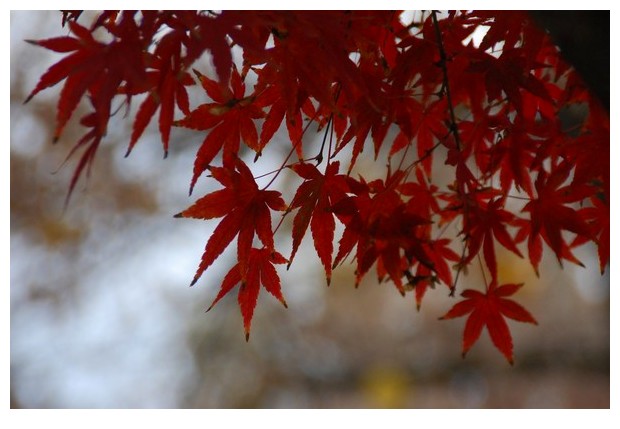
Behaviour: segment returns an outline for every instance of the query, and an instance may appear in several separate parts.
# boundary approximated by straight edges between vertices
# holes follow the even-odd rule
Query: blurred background
[[[540,324],[536,326],[509,322],[515,346],[515,364],[512,368],[492,345],[486,331],[464,360],[460,354],[464,320],[437,321],[454,303],[445,290],[429,291],[418,313],[412,293],[402,298],[391,284],[377,284],[373,269],[356,291],[352,266],[345,265],[335,270],[329,289],[310,238],[306,237],[289,272],[278,265],[288,309],[262,291],[254,316],[250,341],[246,343],[235,291],[205,314],[234,258],[234,245],[208,270],[194,287],[189,287],[207,239],[217,223],[171,217],[214,188],[206,180],[199,181],[192,197],[187,196],[195,152],[205,134],[173,128],[170,155],[165,159],[154,120],[128,159],[124,157],[131,129],[122,109],[112,120],[107,137],[99,150],[90,177],[80,179],[67,209],[62,208],[77,157],[62,163],[82,132],[74,118],[57,144],[51,145],[59,86],[42,92],[26,105],[22,104],[42,74],[59,56],[23,42],[66,34],[59,12],[11,11],[10,212],[11,408],[572,408],[610,408],[609,266],[601,278],[595,248],[583,246],[577,254],[588,268],[567,265],[561,270],[553,255],[546,255],[538,279],[528,262],[505,252],[498,255],[500,279],[504,282],[526,282],[516,300],[528,308]],[[253,168],[254,174],[271,170],[268,153]],[[475,287],[482,280],[472,271],[459,287]],[[283,176],[279,186],[293,190],[293,178]],[[290,254],[290,240],[275,244],[286,255]],[[371,163],[357,167],[367,172],[375,168]],[[208,59],[198,68],[208,69]]]

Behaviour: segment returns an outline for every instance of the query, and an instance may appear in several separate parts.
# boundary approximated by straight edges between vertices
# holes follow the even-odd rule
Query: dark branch
[[[443,76],[442,92],[445,92],[447,98],[451,124],[450,125],[450,130],[454,136],[457,150],[460,151],[460,141],[458,129],[452,101],[449,83],[447,65],[447,57],[444,49],[443,42],[439,25],[436,15],[436,11],[432,11],[432,18],[437,40],[437,42],[440,54],[440,67],[442,68]]]

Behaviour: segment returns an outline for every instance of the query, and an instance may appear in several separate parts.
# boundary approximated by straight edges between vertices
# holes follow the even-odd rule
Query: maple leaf
[[[550,173],[540,169],[535,184],[538,198],[533,198],[524,206],[523,211],[530,213],[531,222],[524,227],[528,236],[528,248],[530,260],[538,274],[538,266],[542,257],[542,238],[549,245],[554,252],[560,264],[563,258],[582,266],[584,266],[571,252],[562,235],[562,230],[566,230],[591,239],[591,231],[584,219],[576,210],[566,205],[581,201],[592,193],[592,189],[587,185],[570,185],[562,186],[569,176],[573,167],[569,162],[565,161],[558,166]]]
[[[607,195],[603,194],[599,197],[590,198],[594,206],[585,208],[579,211],[579,214],[589,221],[593,234],[597,238],[599,262],[601,275],[604,274],[605,268],[609,262],[610,252],[610,212],[609,207],[605,202],[609,200]],[[588,241],[587,237],[581,236],[577,236],[571,247],[581,244]]]
[[[553,103],[553,100],[545,86],[531,71],[545,66],[544,64],[533,63],[527,59],[522,48],[515,48],[502,50],[502,54],[497,58],[490,54],[484,53],[479,53],[478,58],[471,62],[469,71],[475,73],[484,73],[487,93],[490,101],[502,99],[502,91],[518,112],[522,112],[523,104],[521,88],[546,102]]]
[[[83,117],[80,122],[81,125],[91,128],[88,132],[83,135],[80,139],[73,147],[65,159],[65,162],[83,146],[88,146],[82,155],[73,173],[65,201],[65,207],[67,207],[76,184],[85,168],[89,174],[98,148],[103,137],[97,119],[96,113],[92,113]]]
[[[426,173],[430,175],[432,170],[432,155],[435,138],[442,138],[448,133],[444,121],[444,115],[446,108],[446,99],[440,99],[425,106],[411,97],[411,95],[404,94],[398,97],[401,101],[392,103],[394,107],[394,111],[392,114],[397,122],[401,131],[397,136],[393,143],[389,153],[390,157],[402,149],[408,146],[415,137],[418,156]]]
[[[514,183],[519,191],[523,189],[528,195],[533,196],[533,191],[530,167],[533,163],[537,147],[536,141],[530,136],[531,132],[519,119],[515,124],[511,124],[503,135],[495,145],[493,145],[490,151],[490,164],[488,167],[489,175],[500,169],[500,182],[502,191],[506,193]]]
[[[339,244],[339,250],[334,262],[335,267],[356,247],[356,286],[375,261],[381,264],[401,294],[405,293],[402,280],[406,267],[403,261],[416,259],[420,263],[433,268],[416,234],[419,227],[428,224],[428,220],[408,211],[406,205],[395,190],[403,176],[402,172],[397,172],[384,182],[378,179],[367,185],[362,184],[356,195],[344,198],[333,206],[332,210],[345,225],[345,230]]]
[[[531,314],[519,304],[508,298],[519,290],[524,284],[506,284],[499,286],[491,282],[485,294],[469,288],[460,295],[466,299],[457,303],[439,320],[451,319],[464,316],[469,314],[464,331],[462,349],[463,358],[478,339],[484,327],[486,327],[492,341],[495,346],[506,358],[511,365],[513,364],[513,348],[512,337],[505,319],[506,317],[517,321],[538,324]]]
[[[138,109],[126,155],[128,156],[158,108],[160,108],[159,125],[165,157],[167,158],[170,133],[174,117],[174,108],[176,104],[186,116],[190,113],[188,95],[185,86],[195,85],[189,73],[180,68],[179,48],[180,40],[175,43],[160,43],[154,55],[150,57],[149,71],[147,73],[147,80],[153,82],[148,91],[148,95]],[[161,42],[167,42],[166,38]]]
[[[437,202],[436,195],[438,187],[428,182],[421,168],[416,168],[415,171],[417,182],[411,181],[403,183],[398,186],[398,191],[404,196],[410,197],[407,203],[407,207],[408,211],[415,213],[423,217],[430,218],[432,213],[439,213],[441,210]]]
[[[490,273],[493,280],[497,280],[497,262],[496,262],[494,241],[496,240],[506,248],[520,257],[522,256],[514,241],[507,232],[506,227],[514,224],[516,216],[503,208],[505,203],[505,198],[495,198],[485,203],[477,199],[478,204],[471,204],[466,213],[467,214],[465,223],[464,232],[467,238],[467,244],[468,254],[461,263],[466,264],[470,262],[478,253],[482,246],[484,258]]]
[[[24,102],[25,104],[41,91],[65,81],[58,100],[56,124],[53,140],[58,140],[81,99],[88,93],[90,103],[95,110],[81,119],[81,125],[91,128],[75,145],[67,157],[68,158],[80,147],[90,141],[88,148],[80,160],[70,183],[68,193],[65,201],[66,205],[79,178],[86,166],[89,172],[98,147],[107,132],[107,125],[111,115],[111,104],[123,82],[126,88],[132,88],[144,80],[145,76],[142,52],[144,47],[134,16],[135,12],[123,12],[118,21],[107,27],[114,37],[110,43],[103,43],[95,40],[91,31],[76,22],[79,12],[63,16],[63,24],[68,23],[70,30],[76,37],[64,36],[50,39],[27,42],[60,53],[70,53],[47,70]]]
[[[495,11],[473,11],[470,16],[482,18],[487,22],[495,24],[490,26],[488,31],[483,38],[480,44],[480,49],[486,51],[491,48],[497,43],[502,42],[508,47],[512,48],[521,40],[524,27],[529,24],[527,12],[521,11],[507,11],[503,13],[498,13]]]
[[[65,24],[71,21],[76,21],[80,16],[83,12],[82,10],[61,10],[62,14],[62,27],[65,27]]]
[[[249,255],[249,259],[245,267],[238,263],[232,267],[223,280],[218,294],[210,306],[207,311],[211,310],[217,302],[227,294],[234,287],[240,283],[238,295],[238,301],[243,318],[246,341],[249,340],[250,328],[254,310],[256,306],[261,284],[270,293],[274,296],[287,308],[286,302],[281,292],[281,286],[279,277],[273,264],[283,264],[288,261],[278,252],[264,248],[259,249],[251,248]]]
[[[593,179],[597,179],[603,182],[602,184],[608,188],[610,181],[610,128],[609,116],[598,103],[594,103],[590,108],[590,115],[584,125],[584,132],[571,144],[571,148],[574,152],[574,157],[573,162],[575,166],[574,178],[577,183],[586,183]],[[607,205],[610,199],[606,199]]]
[[[194,71],[206,93],[216,103],[206,103],[199,106],[182,119],[174,123],[174,125],[197,130],[207,130],[214,128],[207,135],[197,153],[190,188],[190,195],[198,178],[207,168],[216,155],[223,149],[223,157],[224,165],[232,165],[239,150],[240,141],[242,140],[259,155],[261,150],[258,140],[258,134],[253,120],[265,116],[260,108],[253,103],[255,97],[251,95],[245,96],[245,85],[235,67],[231,76],[231,88],[224,87],[195,70]]]
[[[278,191],[259,190],[250,170],[241,160],[237,159],[235,165],[237,171],[227,169],[220,167],[210,167],[210,172],[225,188],[208,194],[199,199],[191,206],[174,217],[208,219],[223,217],[208,241],[197,271],[191,284],[195,284],[203,273],[227,247],[238,234],[237,256],[240,266],[242,277],[246,272],[246,267],[249,262],[253,239],[255,233],[267,249],[274,250],[274,245],[270,209],[280,211],[284,210],[286,206]]]
[[[390,124],[384,118],[384,110],[369,100],[365,98],[357,100],[353,108],[356,113],[355,117],[351,118],[351,123],[348,129],[342,138],[336,150],[336,154],[343,148],[355,137],[355,141],[352,151],[351,160],[348,171],[349,175],[353,168],[359,155],[363,151],[365,143],[369,134],[371,135],[375,150],[375,158],[376,158],[382,145]]]
[[[289,100],[290,94],[286,93],[285,87],[276,82],[268,85],[262,81],[269,80],[266,76],[270,76],[269,70],[263,70],[260,75],[260,79],[257,85],[256,89],[259,94],[256,100],[256,104],[262,108],[264,107],[271,106],[265,118],[260,134],[259,151],[261,151],[271,140],[283,121],[285,122],[290,139],[299,159],[303,159],[303,153],[301,141],[303,134],[303,127],[302,110],[309,117],[315,117],[314,107],[307,96],[300,92],[297,93],[297,100],[293,101]],[[267,89],[260,89],[265,85]]]
[[[332,205],[345,198],[348,191],[347,176],[338,174],[339,162],[335,161],[328,164],[324,176],[313,164],[296,164],[290,167],[300,176],[305,179],[304,183],[299,187],[289,209],[300,208],[293,221],[293,246],[290,261],[292,262],[295,255],[308,226],[311,226],[312,235],[316,251],[326,271],[326,278],[329,286],[331,279],[333,243],[335,224],[334,215],[331,210]]]
[[[42,90],[55,85],[65,79],[58,103],[57,112],[57,124],[54,134],[54,140],[58,140],[67,122],[85,93],[90,90],[93,105],[97,114],[98,126],[104,135],[110,115],[110,104],[120,85],[125,81],[130,87],[144,79],[144,68],[142,62],[142,48],[137,31],[129,31],[128,26],[135,29],[136,25],[130,14],[125,14],[119,24],[119,38],[108,44],[96,41],[90,31],[73,20],[68,21],[71,32],[78,37],[65,36],[51,39],[27,42],[61,53],[73,52],[50,67],[41,77],[35,88],[26,99],[25,103]]]
[[[429,287],[434,288],[435,284],[441,282],[452,290],[453,286],[452,276],[448,261],[457,262],[461,257],[449,247],[451,240],[446,239],[433,240],[423,242],[422,247],[429,260],[427,264],[417,263],[415,267],[416,269],[414,276],[409,270],[405,271],[408,283],[404,286],[405,290],[415,290],[416,307],[419,312],[423,299]]]
[[[431,240],[423,243],[423,247],[435,274],[437,279],[441,281],[446,285],[451,288],[453,287],[451,270],[448,264],[448,261],[456,262],[460,260],[459,255],[450,248],[451,240],[447,239],[439,239],[437,240]],[[424,264],[419,264],[419,267],[424,267]]]

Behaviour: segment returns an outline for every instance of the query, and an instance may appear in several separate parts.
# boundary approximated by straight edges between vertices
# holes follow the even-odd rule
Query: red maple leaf
[[[193,85],[194,81],[189,74],[183,70],[180,57],[180,41],[176,40],[171,41],[168,37],[175,34],[170,32],[170,35],[162,40],[158,45],[154,55],[149,55],[149,66],[152,70],[147,71],[148,96],[139,107],[134,124],[129,145],[126,156],[130,153],[136,143],[158,108],[160,108],[159,125],[165,156],[167,156],[170,133],[173,122],[175,105],[186,115],[190,113],[188,95],[185,86]]]
[[[412,140],[415,138],[418,156],[425,172],[430,175],[432,171],[432,154],[435,143],[435,139],[445,137],[448,133],[444,122],[444,118],[446,107],[446,101],[442,98],[436,101],[427,103],[426,105],[417,101],[408,94],[404,93],[393,104],[395,108],[392,114],[399,125],[401,131],[395,139],[389,153],[390,157],[411,144]]]
[[[588,225],[581,214],[573,208],[567,205],[573,203],[581,201],[593,192],[589,185],[568,185],[562,186],[569,177],[573,167],[569,162],[565,161],[558,166],[550,173],[540,170],[535,183],[537,197],[526,204],[523,210],[530,213],[531,220],[519,234],[529,234],[528,244],[529,258],[537,273],[542,254],[542,246],[541,237],[551,247],[560,263],[565,259],[583,266],[579,260],[574,256],[562,235],[562,229],[591,239],[592,234]]]
[[[238,295],[238,301],[243,318],[246,341],[249,339],[250,329],[254,310],[256,306],[261,284],[270,293],[274,296],[287,308],[287,305],[281,292],[280,280],[274,265],[288,262],[280,253],[264,248],[260,249],[252,248],[249,254],[249,260],[245,267],[238,263],[227,273],[223,280],[218,294],[207,311],[208,311],[237,284],[241,283]]]
[[[129,13],[123,15],[115,30],[118,38],[107,44],[95,40],[90,30],[82,26],[73,20],[68,21],[71,32],[78,37],[67,36],[37,41],[28,42],[61,53],[71,53],[50,67],[41,77],[35,88],[26,99],[26,103],[40,91],[65,80],[58,102],[57,113],[57,124],[54,136],[55,141],[59,138],[67,122],[84,94],[89,91],[102,135],[105,135],[106,126],[110,116],[110,104],[120,85],[124,82],[130,87],[137,85],[145,78],[142,56],[142,46],[133,16]]]
[[[530,71],[546,66],[544,64],[534,63],[527,58],[522,48],[514,48],[512,49],[503,49],[501,55],[497,58],[487,53],[481,53],[471,58],[476,58],[469,67],[469,71],[475,73],[483,73],[485,76],[486,88],[489,101],[500,99],[505,95],[519,113],[523,110],[523,103],[521,89],[525,90],[537,97],[549,103],[554,103],[544,84]]]
[[[291,94],[286,92],[285,86],[278,82],[272,83],[262,90],[260,88],[264,86],[263,79],[268,80],[267,76],[271,77],[272,73],[268,70],[261,70],[260,79],[257,85],[257,91],[261,91],[256,100],[257,105],[264,107],[271,106],[266,116],[261,130],[259,146],[260,151],[268,144],[284,120],[286,125],[290,140],[292,145],[295,149],[299,159],[303,159],[303,154],[301,141],[304,132],[303,127],[302,111],[309,117],[315,117],[314,107],[308,97],[301,92],[297,93],[294,100],[290,101]]]
[[[463,291],[461,295],[466,299],[455,304],[440,320],[450,319],[469,315],[465,325],[462,348],[463,357],[478,339],[485,325],[495,347],[503,354],[511,365],[513,364],[513,346],[511,334],[505,319],[506,317],[517,321],[538,324],[531,314],[519,304],[507,298],[517,292],[524,284],[506,284],[499,286],[492,282],[485,293],[470,289]]]
[[[596,237],[596,241],[598,248],[599,263],[601,275],[604,273],[606,267],[609,262],[610,252],[610,210],[607,202],[609,198],[608,193],[601,192],[601,194],[591,198],[593,206],[585,208],[579,211],[579,214],[588,220],[593,236]],[[577,236],[571,245],[572,248],[588,241],[588,237],[584,236]]]
[[[357,263],[356,276],[356,286],[376,260],[402,294],[406,293],[402,281],[406,267],[406,261],[413,261],[414,259],[432,269],[432,265],[422,246],[417,233],[419,228],[428,224],[428,220],[410,212],[398,193],[395,191],[403,177],[403,171],[398,171],[384,182],[380,179],[367,184],[362,183],[358,186],[357,195],[345,197],[333,207],[333,211],[346,226],[339,244],[339,250],[334,262],[334,267],[345,259],[356,246],[356,259]]]
[[[67,156],[65,160],[67,160],[82,147],[86,145],[86,149],[83,153],[73,173],[65,201],[65,207],[67,206],[73,191],[84,169],[87,171],[87,176],[89,175],[97,150],[101,142],[102,136],[95,112],[85,116],[81,119],[80,124],[90,128],[73,147]]]
[[[439,239],[439,240],[424,242],[422,247],[429,260],[427,264],[419,263],[416,266],[415,276],[408,271],[405,272],[408,282],[405,286],[405,290],[415,290],[416,307],[419,312],[423,299],[429,287],[434,288],[435,284],[441,282],[451,289],[454,287],[452,277],[452,273],[449,265],[449,261],[456,262],[460,259],[459,255],[449,247],[451,241],[448,239]]]
[[[484,258],[493,280],[497,280],[497,267],[494,242],[496,240],[507,249],[521,257],[522,255],[515,243],[507,231],[506,227],[515,223],[516,216],[510,212],[504,209],[505,198],[494,198],[486,203],[478,199],[471,199],[477,203],[471,204],[466,213],[467,214],[465,223],[464,232],[467,238],[467,246],[468,254],[461,263],[468,264],[477,255],[482,247]]]
[[[504,123],[499,125],[511,131],[503,132],[503,137],[499,139],[497,143],[492,146],[489,152],[490,158],[489,173],[492,174],[499,169],[500,173],[500,182],[503,192],[508,192],[513,184],[519,190],[523,189],[529,196],[533,195],[530,167],[534,161],[538,145],[531,135],[531,130],[527,127],[532,124],[524,124],[520,119],[513,124]]]
[[[274,245],[270,209],[281,211],[287,207],[277,191],[259,190],[250,170],[241,160],[236,160],[236,172],[220,167],[210,167],[210,171],[213,177],[226,187],[208,194],[198,200],[191,206],[174,217],[209,219],[223,217],[208,241],[199,266],[191,284],[195,284],[202,274],[226,248],[233,239],[238,235],[237,255],[240,266],[242,277],[246,272],[246,266],[249,262],[253,239],[255,233],[267,249],[274,250]]]
[[[234,67],[231,77],[230,88],[226,87],[194,70],[194,71],[207,95],[216,103],[206,103],[199,106],[184,118],[174,123],[175,125],[197,130],[207,130],[214,128],[207,135],[197,153],[194,166],[190,187],[191,192],[198,178],[207,168],[216,155],[223,149],[223,157],[224,165],[233,165],[241,140],[260,155],[261,147],[259,146],[258,135],[254,119],[263,117],[264,113],[254,102],[255,97],[251,95],[245,96],[245,86],[238,71]]]
[[[347,176],[338,173],[339,161],[328,163],[324,176],[313,164],[296,164],[290,167],[300,176],[305,179],[304,183],[299,187],[290,206],[291,209],[299,208],[293,222],[293,247],[290,259],[292,261],[309,225],[310,225],[315,248],[322,263],[325,268],[327,283],[331,282],[333,243],[335,224],[334,215],[331,210],[332,205],[345,198],[349,188],[347,184]]]

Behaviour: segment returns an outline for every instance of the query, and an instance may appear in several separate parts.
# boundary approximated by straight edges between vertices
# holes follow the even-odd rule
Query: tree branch
[[[450,125],[450,129],[455,139],[457,151],[460,151],[460,139],[450,90],[447,66],[447,58],[443,44],[440,28],[436,15],[436,11],[432,11],[432,18],[440,54],[440,67],[442,68],[443,76],[442,92],[445,92],[447,98],[451,124]]]

